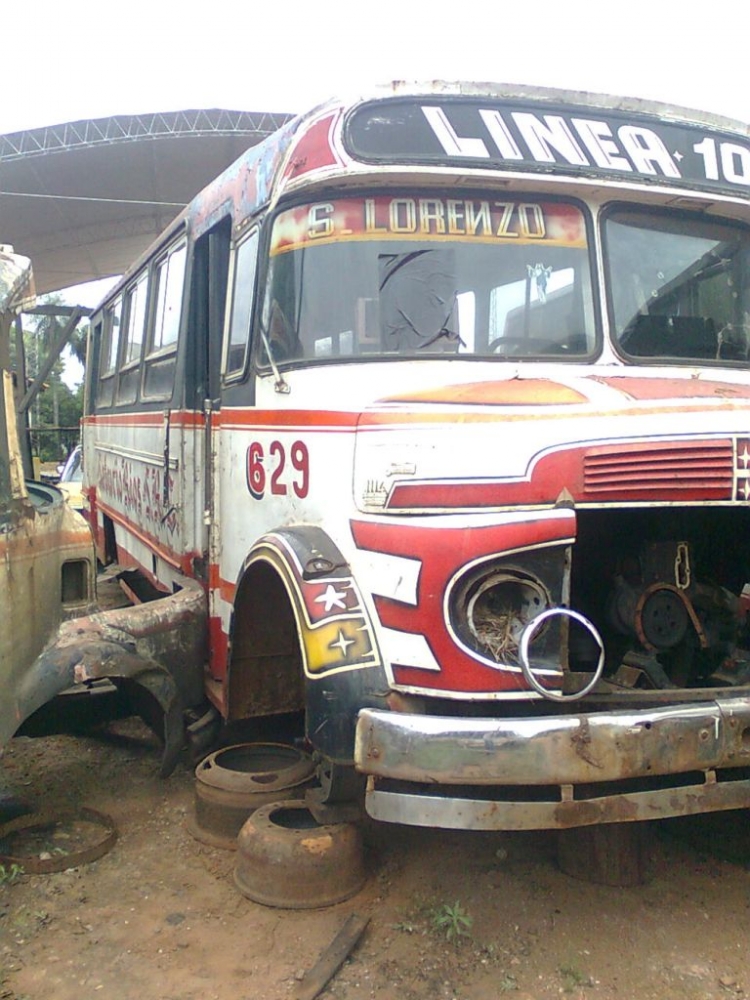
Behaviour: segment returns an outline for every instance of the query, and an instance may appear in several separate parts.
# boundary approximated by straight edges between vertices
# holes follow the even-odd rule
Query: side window
[[[171,249],[157,264],[155,272],[156,305],[154,326],[148,353],[155,353],[175,346],[178,338],[180,322],[182,297],[185,276],[186,244],[183,243]]]
[[[140,361],[144,339],[146,315],[148,280],[148,272],[144,271],[126,291],[123,318],[123,341],[120,363],[120,372],[117,385],[116,400],[117,404],[128,404],[136,401],[140,376]]]
[[[239,373],[244,369],[250,332],[258,249],[258,230],[256,230],[238,246],[235,253],[232,289],[232,302],[225,346],[224,373],[228,376]]]
[[[231,251],[232,218],[227,214],[196,239],[192,249],[190,268],[190,296],[186,334],[185,369],[186,406],[202,407],[207,398],[216,399],[219,395],[219,386]]]
[[[112,305],[106,310],[104,336],[104,344],[101,357],[102,364],[101,371],[101,376],[112,375],[116,369],[120,334],[122,314],[122,297],[118,296]]]
[[[112,404],[114,396],[114,386],[119,348],[123,305],[122,297],[118,296],[105,310],[101,326],[102,336],[100,355],[99,376],[96,395],[96,406],[108,406]]]
[[[186,242],[182,241],[167,250],[156,262],[153,274],[153,297],[154,301],[153,320],[148,340],[143,389],[143,398],[156,399],[171,399],[174,386],[176,355],[180,327],[187,252]]]
[[[143,273],[126,293],[127,309],[127,321],[124,352],[122,363],[124,367],[140,360],[145,325],[147,292],[147,274]]]

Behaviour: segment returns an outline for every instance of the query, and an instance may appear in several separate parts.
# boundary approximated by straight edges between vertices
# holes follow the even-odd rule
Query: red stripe
[[[147,426],[162,427],[165,422],[164,411],[144,412],[137,412],[129,411],[125,413],[92,415],[84,418],[83,423],[87,426]],[[199,411],[187,410],[168,410],[169,423],[173,426],[194,427],[201,427],[205,425],[205,414]]]
[[[359,416],[359,412],[343,411],[295,410],[285,411],[275,411],[257,410],[250,408],[234,408],[220,410],[213,419],[216,426],[232,426],[278,428],[304,426],[311,429],[322,428],[348,429],[356,427]]]
[[[201,556],[198,552],[179,553],[165,546],[151,534],[138,527],[128,518],[107,504],[100,501],[97,507],[112,520],[121,525],[127,532],[174,568],[179,570],[188,577],[194,577],[193,560]],[[147,572],[151,572],[148,568],[142,567]],[[129,558],[135,558],[130,552]]]
[[[602,501],[605,497],[609,501],[659,501],[731,500],[734,478],[732,442],[729,438],[710,441],[648,442],[621,444],[592,448],[577,447],[544,455],[533,464],[525,477],[512,480],[491,480],[396,483],[389,497],[386,508],[394,510],[484,508],[517,505],[525,506],[554,503],[564,488],[579,503]]]

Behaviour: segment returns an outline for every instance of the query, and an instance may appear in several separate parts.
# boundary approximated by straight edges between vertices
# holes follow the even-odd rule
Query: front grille
[[[661,442],[629,444],[592,448],[584,456],[584,493],[599,496],[609,494],[624,496],[656,492],[683,495],[696,494],[705,499],[731,499],[733,492],[734,461],[732,440],[725,439],[714,441]]]

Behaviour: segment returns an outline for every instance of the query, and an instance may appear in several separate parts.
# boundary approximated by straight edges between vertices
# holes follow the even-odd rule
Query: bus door
[[[207,583],[209,575],[210,552],[209,525],[212,520],[213,497],[211,456],[214,417],[219,405],[219,376],[221,345],[225,311],[231,228],[231,220],[227,215],[196,240],[193,251],[188,341],[189,353],[186,362],[187,377],[186,383],[192,396],[185,404],[195,413],[194,460],[190,465],[183,463],[185,496],[194,496],[194,568],[196,577]]]
[[[226,298],[228,315],[222,314],[224,337],[216,336],[208,347],[212,372],[210,427],[214,428],[208,445],[211,467],[209,494],[206,498],[207,519],[210,525],[210,563],[212,568],[210,594],[211,673],[218,681],[224,677],[227,655],[226,637],[229,631],[233,603],[229,590],[236,581],[244,558],[253,540],[253,524],[247,509],[248,489],[246,480],[245,433],[254,416],[253,389],[249,369],[250,334],[259,238],[256,226],[236,244],[229,269],[229,292]]]

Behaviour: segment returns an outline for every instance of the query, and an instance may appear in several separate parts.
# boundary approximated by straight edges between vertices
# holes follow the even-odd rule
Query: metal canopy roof
[[[9,244],[32,260],[38,294],[121,273],[148,246],[190,199],[243,152],[274,132],[292,117],[284,114],[240,112],[214,109],[87,120],[0,136],[0,244]]]

